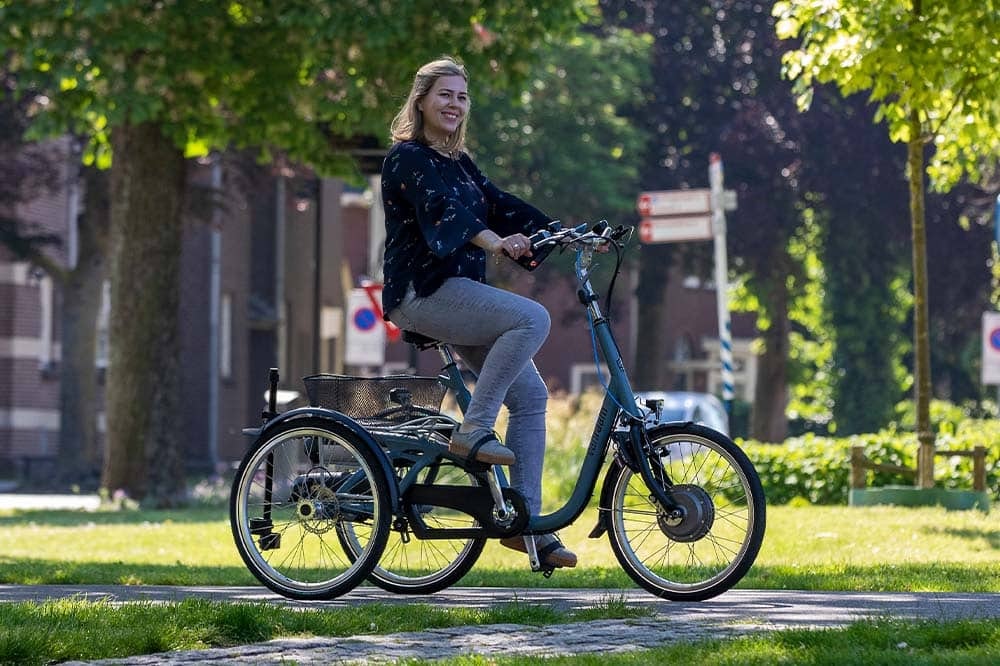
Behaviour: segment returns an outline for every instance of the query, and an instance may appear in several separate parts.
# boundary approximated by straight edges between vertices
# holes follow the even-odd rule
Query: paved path
[[[556,589],[454,588],[426,597],[394,596],[373,588],[361,588],[330,602],[294,602],[257,587],[75,586],[0,586],[0,602],[78,597],[91,599],[175,601],[191,597],[219,600],[274,603],[305,608],[344,608],[368,603],[429,604],[451,607],[486,608],[512,602],[545,605],[564,610],[593,607],[611,598],[650,609],[652,617],[541,627],[502,625],[440,629],[409,633],[331,638],[284,639],[248,646],[160,654],[95,662],[136,666],[199,663],[213,664],[340,663],[376,663],[407,659],[435,659],[474,653],[485,655],[548,655],[618,652],[653,647],[674,641],[731,636],[774,629],[838,627],[869,617],[948,620],[961,618],[1000,618],[1000,594],[904,593],[823,593],[795,591],[734,590],[701,603],[669,603],[639,590],[570,590]]]

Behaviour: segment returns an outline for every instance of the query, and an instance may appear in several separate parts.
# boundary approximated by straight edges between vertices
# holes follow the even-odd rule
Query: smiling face
[[[470,103],[466,80],[461,75],[440,76],[434,83],[425,97],[418,102],[417,107],[423,115],[424,134],[431,143],[442,144],[459,129],[468,112]]]

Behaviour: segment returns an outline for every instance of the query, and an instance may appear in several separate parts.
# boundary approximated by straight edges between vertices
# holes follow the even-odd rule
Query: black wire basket
[[[360,377],[331,374],[318,374],[302,378],[310,405],[338,411],[362,422],[374,422],[397,423],[419,415],[439,412],[447,388],[437,378],[408,375],[399,375],[372,377]]]

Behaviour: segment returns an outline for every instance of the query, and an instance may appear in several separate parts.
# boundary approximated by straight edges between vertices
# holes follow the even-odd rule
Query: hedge
[[[781,444],[766,444],[751,440],[740,440],[740,444],[753,462],[760,475],[768,502],[772,504],[807,501],[812,504],[847,504],[850,481],[850,455],[852,446],[863,445],[865,455],[877,463],[900,465],[915,468],[918,445],[915,433],[886,429],[877,433],[838,438],[809,434],[789,439]],[[936,447],[941,450],[971,450],[978,445],[986,446],[986,488],[993,502],[1000,501],[1000,424],[996,419],[966,419],[956,424],[944,423],[936,438]],[[950,457],[936,456],[934,476],[937,486],[949,489],[972,489],[973,462],[970,457]],[[868,486],[912,485],[915,478],[904,474],[868,471]]]

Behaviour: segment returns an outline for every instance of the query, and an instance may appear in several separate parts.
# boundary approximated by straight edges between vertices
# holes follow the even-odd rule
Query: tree
[[[604,35],[581,31],[568,40],[550,41],[541,48],[538,64],[517,95],[489,97],[473,111],[472,145],[493,177],[540,208],[561,219],[565,224],[596,221],[601,218],[631,222],[638,188],[638,172],[647,139],[645,132],[623,116],[621,110],[634,103],[635,93],[649,84],[648,53],[650,40],[625,30],[611,29]]]
[[[19,92],[37,95],[34,136],[76,131],[88,138],[84,159],[111,168],[112,284],[111,354],[107,385],[108,453],[101,484],[162,506],[182,501],[185,491],[175,420],[179,392],[177,316],[181,212],[186,194],[186,158],[232,147],[256,147],[265,162],[281,152],[331,175],[353,173],[352,162],[344,149],[357,135],[385,135],[388,119],[418,65],[444,52],[458,51],[474,70],[487,73],[498,89],[527,74],[536,44],[546,35],[576,24],[584,14],[573,0],[549,3],[540,8],[525,0],[470,3],[299,0],[211,3],[194,0],[166,0],[151,5],[122,0],[83,0],[57,11],[42,0],[0,0],[0,51],[18,77]]]
[[[843,435],[878,431],[893,418],[895,407],[905,392],[903,364],[907,348],[904,324],[910,298],[904,291],[909,273],[909,230],[905,202],[905,151],[889,142],[884,126],[871,122],[872,110],[860,94],[843,100],[834,89],[817,90],[810,110],[802,116],[802,183],[821,230],[816,243],[824,271],[823,307],[834,350],[826,371],[830,393],[829,415],[836,433]]]
[[[1000,101],[995,97],[1000,69],[1000,53],[993,42],[1000,26],[1000,16],[990,4],[966,0],[927,2],[921,0],[801,0],[775,3],[779,37],[801,39],[801,46],[785,54],[786,75],[794,80],[802,108],[808,107],[814,83],[834,83],[845,96],[866,90],[877,107],[876,120],[886,120],[891,139],[906,144],[911,228],[914,301],[915,398],[917,406],[918,486],[933,487],[934,434],[930,427],[929,408],[931,393],[924,179],[928,175],[934,188],[947,191],[965,176],[977,181],[984,176],[982,166],[986,158],[1000,156]],[[925,150],[928,143],[935,148],[925,172]]]
[[[777,45],[765,3],[749,0],[716,0],[712,2],[654,2],[650,0],[605,0],[601,3],[609,21],[653,35],[653,83],[634,119],[648,128],[652,136],[642,179],[646,190],[706,187],[709,153],[721,152],[726,170],[726,186],[738,192],[739,208],[728,230],[733,272],[749,278],[745,285],[754,292],[764,336],[752,435],[772,442],[782,439],[785,433],[789,353],[789,310],[803,282],[785,279],[802,271],[786,248],[799,225],[797,113],[791,100],[789,84],[781,79]],[[690,246],[651,245],[643,247],[640,286],[639,349],[657,349],[663,337],[664,288],[670,265],[698,251]],[[669,354],[637,364],[637,386],[663,385]]]
[[[108,237],[106,195],[106,178],[94,168],[84,168],[81,186],[87,201],[77,222],[78,239],[75,263],[62,255],[58,237],[35,229],[26,221],[13,216],[0,218],[0,241],[16,256],[42,269],[63,292],[60,302],[61,356],[58,369],[60,386],[59,394],[60,420],[56,477],[63,483],[94,484],[101,462],[97,434],[96,326],[100,305]],[[31,145],[23,140],[32,99],[27,97],[17,100],[6,93],[0,105],[0,203],[4,209],[14,211],[17,203],[76,181],[78,157],[73,154],[74,140]],[[5,74],[2,81],[5,92],[15,88],[13,77]]]

